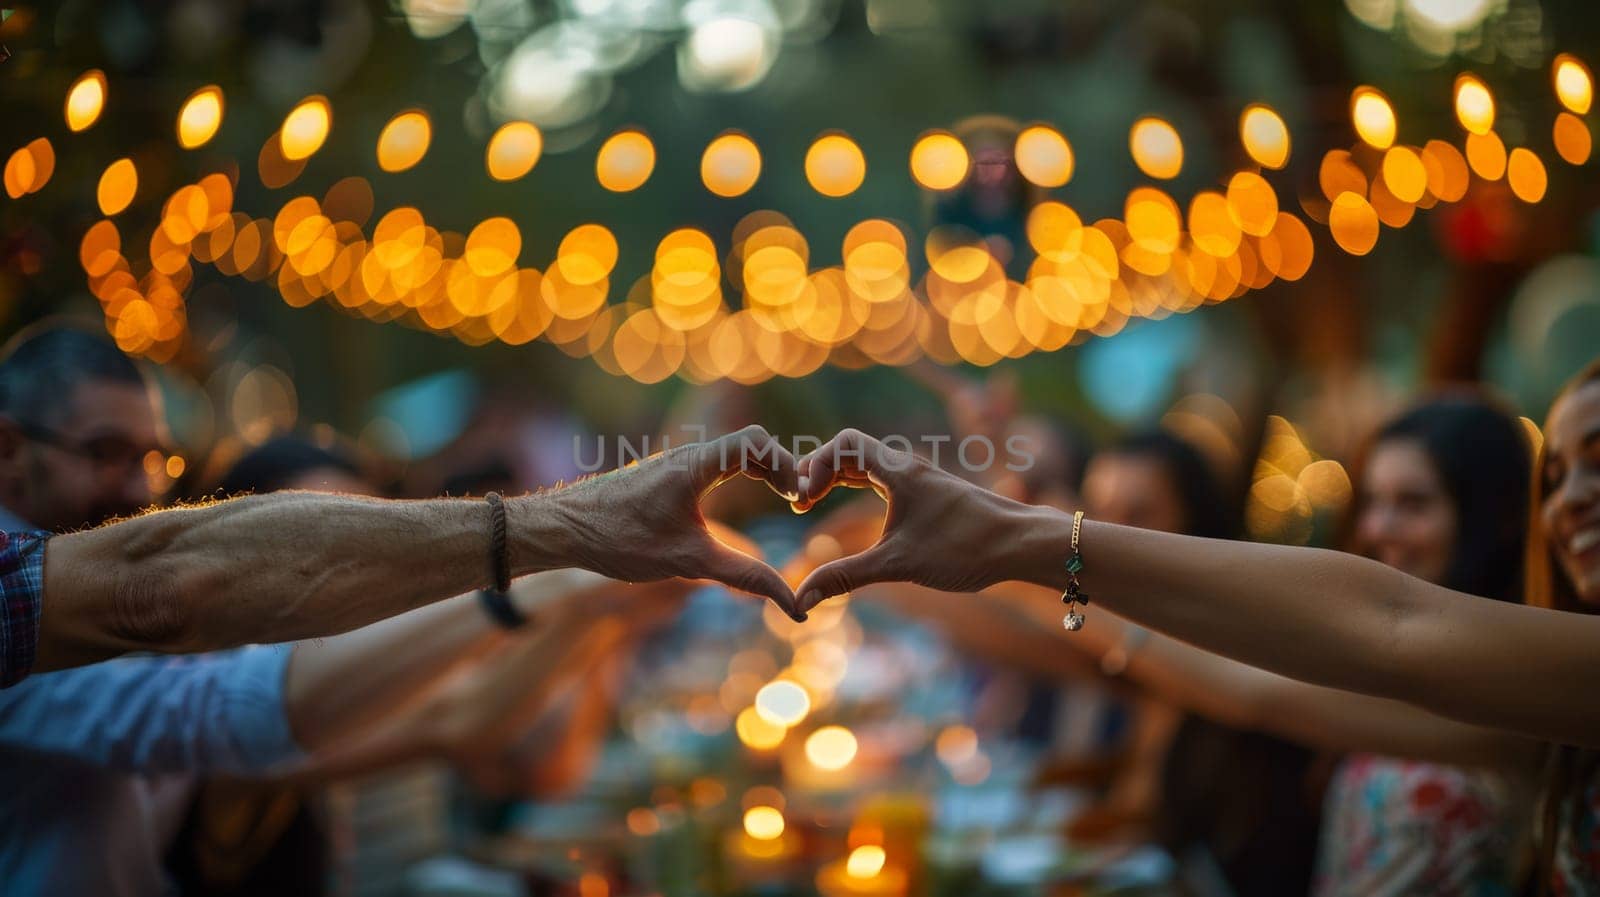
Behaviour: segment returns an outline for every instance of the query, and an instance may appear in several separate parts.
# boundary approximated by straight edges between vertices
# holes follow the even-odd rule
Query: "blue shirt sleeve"
[[[0,689],[12,686],[28,675],[34,663],[37,648],[43,594],[43,568],[44,546],[49,534],[28,532],[0,532]]]
[[[285,674],[292,647],[275,644],[193,656],[123,658],[77,668],[36,675],[0,694],[0,746],[68,755],[104,768],[143,774],[179,773],[251,776],[281,771],[304,758],[290,731],[285,708]]]

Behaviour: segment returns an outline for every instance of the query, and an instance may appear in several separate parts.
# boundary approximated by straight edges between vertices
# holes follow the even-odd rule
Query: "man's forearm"
[[[312,493],[286,492],[156,513],[52,540],[45,559],[45,594],[37,672],[94,661],[132,650],[195,652],[243,644],[286,641],[339,633],[490,583],[489,506],[474,500],[389,501]],[[509,550],[513,576],[569,565],[559,492],[508,500]]]

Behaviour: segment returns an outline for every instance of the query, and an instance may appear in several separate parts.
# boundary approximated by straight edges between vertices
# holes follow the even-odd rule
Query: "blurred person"
[[[1133,736],[1134,764],[1110,796],[1109,808],[1126,815],[1151,818],[1156,836],[1174,855],[1186,880],[1200,892],[1218,876],[1230,892],[1246,897],[1304,892],[1310,881],[1317,831],[1311,756],[1307,751],[1265,734],[1241,731],[1196,716],[1182,716],[1166,698],[1145,694]],[[1156,429],[1127,436],[1094,456],[1085,475],[1082,506],[1099,520],[1146,529],[1209,538],[1232,538],[1238,531],[1216,473],[1197,449],[1174,435]]]
[[[140,507],[151,499],[139,465],[160,442],[154,399],[136,366],[102,337],[56,323],[23,334],[0,363],[0,486],[12,527],[0,534],[0,687],[29,673],[80,665],[137,649],[181,653],[339,633],[487,583],[497,562],[517,575],[575,565],[630,582],[682,577],[717,579],[739,590],[761,592],[792,613],[793,592],[770,566],[726,547],[705,530],[699,497],[740,474],[767,482],[782,495],[794,492],[793,457],[759,428],[749,428],[715,442],[680,446],[668,456],[540,494],[504,500],[504,517],[488,502],[453,500],[393,502],[303,492],[251,497],[136,516],[107,526],[50,538],[44,524],[20,515],[42,513],[54,524],[69,529],[101,513]],[[498,558],[488,557],[494,520],[505,519],[508,540]],[[42,489],[61,487],[64,500],[53,504]]]
[[[1536,513],[1529,539],[1525,605],[1464,595],[1358,555],[1307,548],[1198,539],[1121,527],[1009,502],[850,430],[800,459],[800,511],[811,507],[837,485],[874,486],[893,504],[881,541],[865,552],[820,566],[798,585],[802,612],[827,596],[881,582],[909,580],[934,589],[972,591],[1012,579],[1040,587],[1031,600],[1042,605],[1076,582],[1093,593],[1095,619],[1113,614],[1262,669],[1322,687],[1342,712],[1310,716],[1307,723],[1355,748],[1461,765],[1522,766],[1532,752],[1551,756],[1535,832],[1539,862],[1535,884],[1547,894],[1600,894],[1600,710],[1593,700],[1593,683],[1600,681],[1600,363],[1595,363],[1565,387],[1548,412],[1536,473]],[[1062,558],[1078,557],[1074,573]]]

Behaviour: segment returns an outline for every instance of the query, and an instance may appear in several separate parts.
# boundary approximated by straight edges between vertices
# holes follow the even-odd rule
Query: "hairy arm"
[[[279,642],[341,633],[489,583],[488,509],[483,502],[460,500],[402,502],[315,493],[285,492],[155,513],[50,541],[45,560],[45,593],[37,671],[91,662],[131,650],[189,653],[255,642]],[[562,565],[555,550],[557,518],[549,495],[508,501],[513,573],[523,574]]]
[[[315,493],[285,492],[156,513],[52,540],[45,554],[43,607],[34,672],[82,664],[137,649],[174,653],[195,652],[255,642],[278,642],[337,634],[488,584],[490,577],[489,508],[485,502],[455,499],[392,501]],[[714,579],[741,590],[769,597],[791,614],[796,613],[792,590],[769,565],[717,542],[707,530],[698,506],[701,496],[737,475],[760,480],[787,497],[796,494],[794,458],[760,427],[750,427],[712,442],[684,445],[631,466],[553,491],[506,501],[512,576],[574,566],[626,581],[655,581],[677,577]]]

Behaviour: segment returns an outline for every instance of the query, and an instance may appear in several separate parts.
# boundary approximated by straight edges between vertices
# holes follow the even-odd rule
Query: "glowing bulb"
[[[1171,124],[1158,118],[1146,117],[1135,122],[1130,131],[1130,150],[1136,164],[1142,172],[1151,177],[1161,179],[1175,178],[1181,170],[1183,161],[1183,148],[1180,136]]]
[[[99,69],[87,71],[76,80],[69,90],[65,104],[65,118],[70,130],[74,132],[81,132],[94,124],[102,113],[106,96],[106,77]]]
[[[652,174],[656,156],[654,146],[648,136],[639,131],[627,130],[612,135],[601,147],[596,158],[597,179],[605,189],[615,192],[629,192],[642,186]]]
[[[1384,155],[1381,168],[1384,184],[1395,198],[1407,203],[1416,203],[1421,199],[1427,188],[1427,172],[1423,162],[1416,152],[1404,146],[1393,146]]]
[[[1282,118],[1270,107],[1260,104],[1248,106],[1241,115],[1240,124],[1241,142],[1252,159],[1265,168],[1282,169],[1289,158],[1291,142],[1287,128]]]
[[[1074,171],[1075,162],[1073,152],[1066,138],[1055,129],[1044,125],[1035,125],[1025,129],[1018,135],[1014,149],[1017,167],[1022,176],[1035,185],[1047,188],[1061,187],[1069,181]]]
[[[775,840],[782,836],[786,826],[783,815],[777,808],[763,805],[749,808],[744,814],[743,822],[746,833],[751,837],[758,840]]]
[[[290,111],[283,123],[280,133],[280,147],[283,157],[290,161],[300,161],[308,158],[320,149],[327,137],[331,124],[331,108],[325,97],[313,96],[304,100]]]
[[[1485,84],[1475,76],[1470,74],[1463,74],[1456,80],[1455,91],[1455,109],[1458,120],[1467,131],[1476,134],[1485,134],[1492,129],[1495,121],[1496,109],[1493,97]]]
[[[185,149],[194,149],[204,145],[212,139],[220,127],[223,115],[224,104],[222,90],[213,84],[202,88],[191,95],[180,109],[177,125],[178,143]]]
[[[1397,123],[1393,108],[1388,99],[1372,87],[1360,87],[1353,92],[1351,102],[1351,115],[1353,124],[1360,138],[1374,148],[1382,150],[1389,148],[1396,141]]]
[[[491,177],[500,181],[516,180],[526,175],[536,164],[542,153],[542,134],[535,125],[524,121],[514,121],[500,127],[490,139],[486,153],[486,168]]]
[[[818,768],[831,771],[841,769],[850,764],[856,755],[858,748],[857,738],[848,729],[841,726],[832,725],[819,728],[807,738],[804,748],[808,760]]]
[[[750,190],[759,178],[761,170],[761,157],[759,149],[751,139],[743,134],[729,133],[716,137],[704,151],[701,162],[701,177],[708,190],[721,197],[736,197]]]
[[[810,710],[810,697],[798,684],[785,680],[777,680],[764,686],[758,691],[755,701],[755,708],[760,715],[770,723],[785,726],[792,726],[800,722]]]
[[[407,170],[420,162],[428,150],[431,140],[431,124],[427,115],[421,111],[413,110],[398,114],[386,125],[380,134],[377,149],[377,156],[380,168],[387,172],[397,172]]]
[[[741,742],[754,750],[771,750],[782,743],[787,733],[787,727],[767,720],[755,707],[747,707],[739,713],[735,720],[735,731]]]
[[[847,136],[831,134],[817,138],[808,151],[804,163],[806,178],[815,191],[825,196],[836,198],[848,195],[858,189],[864,180],[866,169],[864,156],[858,145]]]
[[[131,159],[124,158],[116,161],[106,168],[99,181],[97,192],[97,200],[103,215],[109,217],[121,212],[131,203],[137,191],[138,181],[137,169]]]
[[[930,190],[948,190],[960,185],[966,178],[970,165],[970,157],[965,146],[954,135],[943,132],[933,132],[925,135],[918,139],[911,152],[910,165],[912,176],[917,183]]]
[[[1506,177],[1513,194],[1526,203],[1537,203],[1544,197],[1547,187],[1547,173],[1542,161],[1534,152],[1526,148],[1518,147],[1510,152],[1507,164]]]
[[[851,878],[873,878],[881,873],[886,863],[886,850],[880,845],[863,845],[854,849],[846,860],[846,871]]]
[[[1569,54],[1561,54],[1555,59],[1553,71],[1554,86],[1559,100],[1567,109],[1579,115],[1587,114],[1592,104],[1593,84],[1591,75],[1584,63]]]

